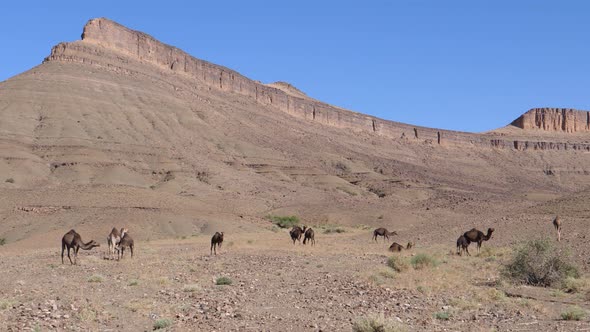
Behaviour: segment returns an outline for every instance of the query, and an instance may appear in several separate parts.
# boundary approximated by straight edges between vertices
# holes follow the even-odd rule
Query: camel
[[[77,255],[80,248],[84,250],[90,250],[95,247],[99,247],[101,245],[93,240],[92,240],[87,243],[83,242],[80,235],[76,231],[72,229],[63,236],[62,241],[62,250],[61,254],[62,264],[64,264],[64,251],[67,246],[67,251],[68,257],[72,265],[77,265]],[[72,262],[70,255],[70,249],[73,249],[74,255],[74,261]]]
[[[129,247],[131,254],[131,258],[133,258],[134,250],[134,241],[130,235],[129,233],[125,232],[125,233],[120,240],[118,244],[115,248],[117,251],[117,259],[119,260],[123,258],[125,247]]]
[[[406,249],[407,250],[412,248],[413,247],[413,243],[412,242],[408,242],[407,246],[405,248],[401,245],[395,242],[389,247],[389,251],[396,252],[401,252],[402,250]]]
[[[115,246],[117,246],[122,237],[129,231],[125,228],[121,228],[120,232],[114,226],[107,238],[109,256],[112,260],[114,258],[115,250]]]
[[[489,228],[486,235],[482,232],[474,228],[464,233],[463,235],[467,241],[468,245],[472,242],[477,242],[477,250],[479,254],[479,252],[483,241],[488,241],[492,236],[493,231],[494,233],[494,228]]]
[[[469,256],[471,256],[468,250],[469,243],[465,236],[463,235],[461,235],[457,240],[457,254],[461,256],[463,252],[467,252],[465,253]]]
[[[222,232],[216,232],[213,236],[211,240],[211,254],[215,253],[216,256],[216,249],[221,247],[223,240],[224,233]]]
[[[375,229],[373,233],[373,239],[376,243],[377,241],[377,237],[379,236],[383,236],[385,243],[385,239],[389,240],[389,236],[392,235],[399,235],[394,231],[390,232],[385,228],[377,228],[379,229]]]
[[[295,240],[300,241],[301,237],[305,232],[306,230],[306,226],[302,226],[304,227],[302,228],[298,226],[294,226],[289,233],[290,233],[291,239],[293,240],[293,244],[295,244]]]
[[[308,228],[305,232],[304,234],[304,238],[303,243],[305,245],[307,240],[309,240],[312,246],[315,245],[315,233],[313,229],[312,228]]]
[[[553,224],[557,233],[557,238],[558,242],[560,242],[561,232],[561,227],[562,223],[561,222],[561,218],[558,216],[557,215],[553,221]]]

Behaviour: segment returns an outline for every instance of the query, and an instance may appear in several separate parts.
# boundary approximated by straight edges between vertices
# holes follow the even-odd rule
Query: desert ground
[[[319,102],[286,82],[263,84],[224,67],[200,60],[140,32],[130,30],[106,19],[94,19],[85,25],[82,40],[57,44],[41,65],[0,83],[0,307],[1,331],[352,331],[579,331],[590,330],[590,253],[587,203],[590,197],[590,112],[565,109],[533,109],[503,128],[484,133],[464,133],[412,126],[363,115]],[[503,272],[521,244],[541,238],[568,256],[580,273],[575,283],[536,287],[508,280]],[[126,227],[135,240],[134,258],[108,259],[106,238],[112,228]],[[80,250],[77,265],[61,261],[61,238],[72,228],[86,241],[95,240],[102,245],[89,251]],[[456,255],[456,239],[471,228],[496,230],[478,254],[475,243],[469,247],[472,256]],[[288,227],[282,228],[271,221],[291,216],[315,231],[316,245],[292,244]],[[224,232],[224,241],[217,255],[210,254],[210,238],[216,232]],[[381,226],[397,233],[388,240],[372,241],[373,230]],[[387,248],[392,243],[416,243],[412,249],[393,254]],[[563,222],[562,238],[558,243],[552,221],[558,214]],[[379,322],[390,329],[362,329],[360,323]],[[568,312],[578,312],[577,319],[564,318]]]

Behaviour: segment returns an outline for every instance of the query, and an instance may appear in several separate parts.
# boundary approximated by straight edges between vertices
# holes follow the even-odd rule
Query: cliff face
[[[512,122],[513,125],[522,129],[537,129],[546,131],[574,133],[577,132],[586,132],[590,131],[590,112],[563,108],[536,108],[528,111]]]

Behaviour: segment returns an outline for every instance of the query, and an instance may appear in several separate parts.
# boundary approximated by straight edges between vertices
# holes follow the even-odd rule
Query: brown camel
[[[373,233],[373,239],[376,243],[377,241],[377,237],[379,236],[383,236],[385,243],[385,239],[389,240],[389,236],[392,235],[396,235],[398,234],[394,231],[390,232],[385,228],[377,228],[379,229],[375,229]]]
[[[469,256],[471,256],[468,250],[469,243],[463,234],[457,240],[457,254],[461,256],[463,252],[467,252],[465,253]]]
[[[125,232],[125,233],[119,242],[115,249],[117,250],[117,259],[119,260],[123,258],[125,247],[129,247],[131,254],[131,258],[133,258],[134,252],[134,241],[130,235],[129,233]]]
[[[557,215],[553,221],[553,224],[557,233],[557,238],[558,242],[560,242],[561,232],[561,227],[562,225],[561,218],[558,216]]]
[[[115,248],[118,244],[121,239],[128,231],[126,228],[121,228],[121,230],[117,230],[114,226],[107,238],[108,248],[109,255],[111,259],[115,258],[113,257],[115,253]]]
[[[413,243],[412,242],[408,242],[407,246],[405,248],[401,245],[395,242],[389,247],[389,251],[396,252],[401,252],[402,250],[406,249],[407,250],[412,248],[413,247]]]
[[[99,247],[101,245],[93,240],[87,243],[83,242],[80,235],[76,231],[72,229],[63,236],[62,241],[62,250],[61,254],[62,264],[64,263],[64,252],[67,246],[67,254],[70,261],[72,265],[77,265],[77,255],[80,248],[84,250],[89,250],[95,247]],[[73,249],[74,255],[74,260],[73,263],[70,254],[70,249]]]
[[[476,242],[477,244],[477,250],[479,254],[479,252],[483,241],[488,241],[492,236],[493,231],[494,233],[494,228],[489,228],[486,235],[482,232],[474,228],[462,234],[468,242],[468,246],[471,242]]]
[[[303,243],[305,245],[307,240],[309,240],[312,246],[315,245],[315,233],[313,229],[312,228],[308,228],[305,232],[304,234],[304,238]]]
[[[224,233],[222,232],[217,232],[212,236],[211,243],[211,254],[216,253],[217,248],[220,248],[224,239]]]
[[[296,240],[300,242],[300,240],[302,236],[305,232],[306,230],[306,226],[302,226],[304,227],[302,228],[298,226],[295,226],[291,229],[290,234],[292,240],[294,245]]]

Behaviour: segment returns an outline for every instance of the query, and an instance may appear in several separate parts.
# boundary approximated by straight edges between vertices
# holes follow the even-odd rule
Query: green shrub
[[[407,261],[403,258],[398,256],[392,256],[388,258],[387,264],[388,266],[397,272],[401,272],[405,271],[409,269],[409,265]]]
[[[450,318],[450,314],[447,312],[439,312],[435,313],[434,317],[439,320],[449,320]]]
[[[588,283],[586,279],[581,279],[575,278],[570,276],[570,277],[565,278],[562,283],[561,288],[564,292],[569,293],[576,293],[580,292],[584,290],[588,287]]]
[[[4,238],[0,238],[0,245],[5,245],[6,243],[6,239]]]
[[[549,239],[535,239],[527,242],[517,248],[513,257],[504,267],[502,274],[506,277],[514,282],[545,287],[563,283],[567,277],[571,277],[575,278],[579,277],[579,273],[576,267],[572,264],[569,256],[562,251],[557,250]]]
[[[16,181],[12,178],[9,178],[5,180],[5,182],[9,183],[13,183]]]
[[[266,217],[273,223],[278,226],[282,228],[291,228],[295,226],[299,225],[299,218],[296,216],[274,216],[270,215]]]
[[[576,306],[577,307],[572,307],[568,309],[568,310],[561,313],[561,316],[562,320],[573,320],[577,321],[581,320],[586,316],[586,312],[581,308]]]
[[[201,290],[203,288],[198,284],[186,284],[188,285],[184,285],[183,290],[185,292],[196,292]]]
[[[172,321],[169,319],[159,319],[154,322],[153,329],[156,330],[162,329],[170,326],[171,324],[172,326]]]
[[[343,233],[347,231],[344,228],[340,227],[329,226],[325,228],[324,231],[325,234],[338,233]]]
[[[394,320],[386,318],[382,315],[370,315],[356,320],[353,324],[352,328],[353,332],[400,332],[405,331],[405,328],[398,322]]]
[[[137,286],[139,283],[139,281],[137,280],[131,280],[128,285],[131,286]]]
[[[427,254],[421,253],[414,256],[412,257],[410,262],[414,269],[421,269],[427,267],[434,267],[438,265],[439,263],[435,258]]]
[[[232,280],[228,277],[218,277],[216,281],[216,285],[230,285],[232,284]]]
[[[104,281],[104,277],[100,275],[92,275],[88,280],[88,282],[95,283],[100,283]]]

